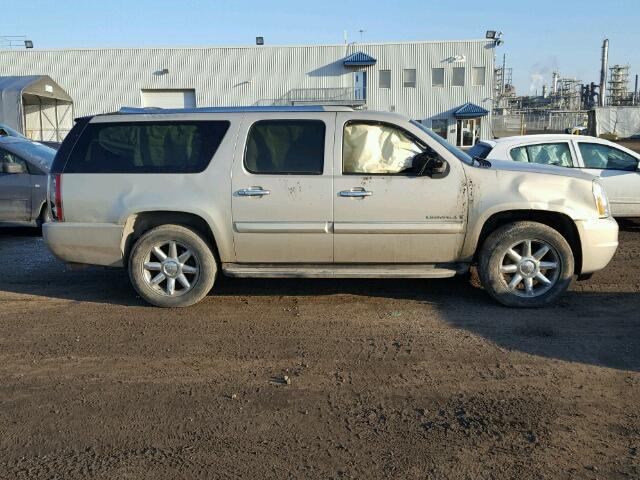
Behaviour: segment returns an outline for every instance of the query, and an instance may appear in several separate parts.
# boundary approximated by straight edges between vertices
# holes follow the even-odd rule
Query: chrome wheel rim
[[[532,298],[542,295],[550,290],[557,283],[561,269],[560,257],[555,248],[545,241],[528,239],[514,243],[505,252],[502,257],[499,268],[501,278],[511,293],[521,297]]]
[[[192,290],[198,281],[200,270],[200,263],[194,252],[186,246],[176,241],[166,241],[154,245],[147,254],[143,263],[144,280],[150,288],[160,294],[173,297],[183,295]]]

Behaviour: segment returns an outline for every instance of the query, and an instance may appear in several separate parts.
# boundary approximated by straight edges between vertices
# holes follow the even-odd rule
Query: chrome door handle
[[[271,191],[262,189],[262,187],[253,187],[249,188],[243,189],[237,191],[238,196],[257,196],[261,197],[265,195],[269,195]]]
[[[372,192],[371,191],[367,191],[363,189],[354,189],[350,190],[340,191],[339,195],[342,197],[365,197],[372,196]]]

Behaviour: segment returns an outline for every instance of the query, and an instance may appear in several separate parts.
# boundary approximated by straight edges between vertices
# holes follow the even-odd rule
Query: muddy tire
[[[129,274],[132,285],[141,297],[150,304],[160,307],[186,307],[196,303],[206,296],[213,286],[218,272],[217,263],[209,243],[198,233],[186,227],[175,225],[162,225],[147,232],[136,241],[129,257]]]
[[[41,209],[40,215],[39,216],[36,220],[36,224],[38,228],[42,228],[43,224],[51,221],[50,212],[46,203],[45,203]]]
[[[572,251],[565,238],[557,231],[546,225],[529,221],[513,223],[499,228],[488,237],[482,246],[479,255],[478,273],[483,287],[497,301],[509,307],[532,308],[546,306],[557,300],[570,286],[574,272],[574,259]]]

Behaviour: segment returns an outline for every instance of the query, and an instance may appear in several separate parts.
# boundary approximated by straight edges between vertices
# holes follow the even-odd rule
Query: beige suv
[[[420,124],[397,114],[311,106],[307,107],[215,108],[184,110],[124,110],[119,113],[79,119],[58,152],[49,178],[49,199],[53,221],[44,225],[45,241],[56,256],[66,261],[128,268],[132,285],[147,302],[164,307],[188,306],[200,301],[211,289],[219,272],[236,277],[343,277],[442,278],[464,273],[476,263],[484,289],[494,298],[507,306],[536,307],[552,302],[567,289],[574,275],[584,278],[607,265],[617,248],[617,223],[610,217],[604,188],[591,175],[562,168],[502,161],[476,161]]]

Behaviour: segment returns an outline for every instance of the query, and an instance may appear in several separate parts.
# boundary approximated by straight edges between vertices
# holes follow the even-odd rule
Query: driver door
[[[462,244],[466,213],[464,198],[466,194],[464,173],[458,161],[449,161],[449,173],[441,179],[415,175],[412,171],[413,156],[430,148],[427,140],[419,140],[418,128],[406,122],[401,125],[388,123],[388,117],[380,116],[379,121],[373,113],[358,119],[358,112],[337,113],[334,158],[334,257],[336,263],[421,263],[454,262],[457,258]]]

